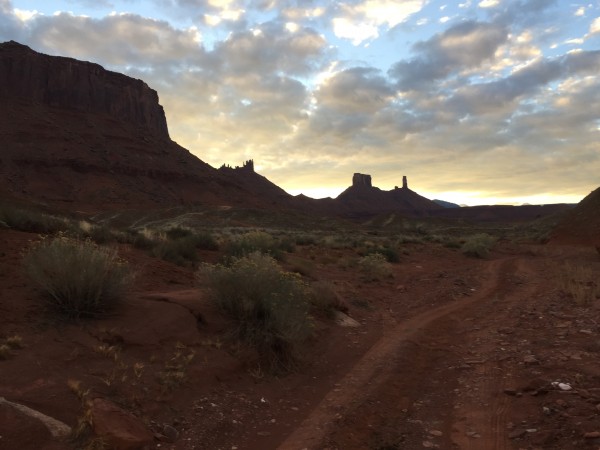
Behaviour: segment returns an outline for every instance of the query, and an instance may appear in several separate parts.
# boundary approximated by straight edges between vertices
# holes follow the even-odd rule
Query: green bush
[[[169,239],[173,239],[185,238],[191,236],[193,233],[191,229],[179,227],[174,227],[166,230],[165,234]]]
[[[366,250],[366,255],[372,254],[376,254],[374,253],[380,254],[385,257],[386,260],[391,263],[399,263],[400,259],[398,252],[396,249],[389,247],[372,247]]]
[[[199,259],[197,253],[197,249],[193,237],[189,236],[189,237],[163,241],[158,243],[152,250],[152,254],[157,257],[181,266],[185,266],[191,263],[192,264],[196,263]]]
[[[473,235],[467,238],[463,244],[461,250],[465,255],[474,257],[483,258],[487,257],[490,251],[493,247],[496,241],[495,238],[485,233],[481,233],[479,234]]]
[[[392,273],[391,266],[383,255],[379,253],[373,253],[360,258],[359,263],[358,263],[361,270],[369,281],[376,281],[391,277]]]
[[[199,273],[205,277],[214,299],[221,310],[236,322],[235,336],[244,343],[257,350],[260,359],[272,372],[287,371],[293,369],[297,363],[299,346],[312,333],[312,322],[309,316],[309,294],[306,286],[297,275],[281,271],[275,260],[269,256],[256,252],[244,257],[234,260],[230,266],[219,265],[204,265]]]
[[[301,234],[296,236],[295,240],[295,244],[298,245],[304,246],[309,245],[315,245],[318,241],[317,237],[315,235],[311,234]]]
[[[317,281],[311,284],[311,302],[314,308],[325,313],[326,316],[332,318],[336,311],[348,312],[348,305],[340,296],[337,292],[334,284],[327,281]]]
[[[176,232],[173,236],[181,236],[156,243],[152,249],[152,255],[181,266],[185,266],[191,264],[195,264],[199,260],[197,252],[198,249],[214,250],[218,250],[218,244],[212,235],[207,233],[197,234],[191,233],[182,233]]]
[[[600,281],[597,273],[591,266],[577,265],[567,263],[562,267],[559,278],[560,286],[564,293],[571,297],[578,306],[589,306],[600,297]]]
[[[252,231],[239,236],[232,237],[226,245],[224,250],[226,261],[236,258],[243,257],[255,252],[271,255],[273,258],[281,260],[283,257],[283,247],[281,242],[266,232],[256,231]]]
[[[60,231],[64,231],[68,229],[69,225],[67,221],[61,218],[36,211],[18,208],[7,205],[0,205],[0,222],[10,228],[22,231],[37,233],[54,233]]]
[[[219,245],[217,241],[213,235],[207,232],[201,233],[193,233],[193,240],[195,244],[196,248],[200,249],[209,250],[219,250]]]
[[[95,316],[108,312],[120,302],[132,278],[126,263],[119,258],[115,250],[99,246],[89,240],[83,241],[62,236],[51,239],[46,238],[34,244],[24,259],[25,269],[30,278],[45,292],[50,306],[66,316],[75,317]]]

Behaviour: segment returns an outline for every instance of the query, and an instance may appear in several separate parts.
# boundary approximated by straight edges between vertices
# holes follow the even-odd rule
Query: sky
[[[373,185],[389,191],[407,175],[410,188],[425,196],[468,205],[577,202],[600,185],[600,0],[582,2],[555,0],[464,0],[456,2],[428,0],[351,0],[343,1],[297,0],[0,0],[0,41],[15,40],[40,52],[96,62],[108,69],[139,78],[157,91],[166,114],[171,138],[214,167],[240,164],[254,158],[256,170],[290,193],[315,197],[336,196],[349,186],[354,172],[371,174]]]

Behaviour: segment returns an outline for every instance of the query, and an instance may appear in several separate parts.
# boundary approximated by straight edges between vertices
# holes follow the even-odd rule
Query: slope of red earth
[[[124,245],[118,250],[137,270],[136,282],[125,303],[109,318],[66,323],[40,308],[39,294],[22,273],[22,253],[37,235],[0,229],[0,340],[19,335],[23,345],[0,363],[0,396],[73,426],[83,414],[81,402],[70,387],[75,379],[89,397],[107,399],[139,418],[156,436],[149,448],[174,449],[410,449],[597,449],[600,445],[600,316],[599,299],[581,308],[555,283],[566,262],[586,265],[598,273],[600,260],[593,249],[500,244],[489,258],[481,261],[435,244],[413,244],[406,246],[400,263],[393,265],[393,277],[377,283],[363,280],[358,270],[345,262],[355,255],[349,250],[324,249],[313,246],[299,247],[283,266],[289,269],[301,264],[308,268],[309,278],[333,282],[359,327],[341,327],[328,318],[315,315],[316,333],[306,349],[305,362],[298,372],[277,378],[264,373],[254,362],[254,355],[238,350],[226,337],[231,326],[209,302],[203,284],[196,280],[193,269],[173,266]],[[67,449],[69,445],[52,437],[40,424],[0,407],[0,449]],[[201,252],[203,261],[216,262],[220,255],[215,252]]]
[[[561,243],[585,245],[594,245],[598,247],[600,253],[600,188],[597,188],[587,196],[571,211],[565,216],[553,233],[551,240],[555,243]]]

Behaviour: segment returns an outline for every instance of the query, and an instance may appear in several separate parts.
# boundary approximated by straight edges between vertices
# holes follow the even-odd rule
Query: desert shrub
[[[61,235],[52,239],[45,238],[34,244],[26,256],[24,262],[27,274],[45,293],[50,306],[66,316],[74,317],[87,316],[96,316],[109,311],[120,302],[132,278],[127,264],[119,258],[115,250],[99,246],[89,240],[78,240]]]
[[[318,241],[315,235],[311,234],[300,234],[295,237],[295,244],[298,245],[304,246],[309,245],[315,245]]]
[[[455,249],[459,249],[462,247],[462,243],[459,239],[450,237],[446,237],[445,242],[444,240],[443,244],[446,248]]]
[[[253,231],[241,235],[232,237],[226,244],[224,251],[226,260],[230,262],[232,258],[238,258],[246,256],[252,253],[257,252],[269,255],[276,259],[282,259],[283,255],[281,241],[275,238],[266,232],[258,231]]]
[[[311,284],[311,293],[310,300],[314,308],[325,313],[329,317],[333,317],[335,311],[348,312],[348,304],[340,297],[332,283],[327,281],[317,281]]]
[[[289,266],[289,270],[292,272],[297,273],[303,276],[308,277],[313,277],[315,270],[315,264],[312,260],[308,260],[303,258],[293,257],[287,258],[287,261]]]
[[[198,259],[197,249],[192,235],[187,237],[171,240],[160,241],[152,250],[152,254],[155,256],[178,265],[183,266],[196,263]]]
[[[393,263],[398,263],[400,260],[399,254],[397,250],[393,248],[389,247],[371,247],[366,250],[365,255],[373,254],[377,253],[383,255],[388,262]]]
[[[580,265],[573,265],[568,263],[563,266],[559,277],[559,281],[561,289],[574,300],[577,305],[582,306],[588,306],[593,303],[596,299],[600,298],[600,281],[597,273],[594,273],[593,268]]]
[[[473,235],[467,238],[461,247],[461,251],[466,255],[480,258],[484,258],[488,256],[491,249],[494,245],[497,239],[485,233],[481,233],[479,234]]]
[[[108,227],[104,225],[97,225],[92,227],[88,235],[89,238],[98,244],[104,244],[116,241],[115,236],[112,230]]]
[[[379,253],[372,253],[360,258],[358,263],[362,272],[368,280],[373,281],[382,280],[391,276],[392,274],[391,267],[384,256]]]
[[[127,236],[125,240],[136,248],[144,250],[150,250],[157,244],[156,240],[155,240],[146,233],[142,233],[135,229],[128,229],[125,234]]]
[[[199,259],[197,253],[197,249],[218,250],[218,244],[212,235],[208,233],[202,233],[196,234],[190,231],[190,233],[179,231],[171,235],[177,237],[159,241],[153,245],[152,250],[153,255],[167,261],[183,266],[197,263]]]
[[[191,236],[193,234],[192,230],[191,230],[187,228],[177,227],[173,227],[166,230],[165,233],[168,238],[173,240],[177,239],[184,238]]]
[[[397,236],[396,241],[397,239],[397,244],[400,245],[410,243],[419,243],[419,244],[424,242],[423,238],[419,236],[408,234],[401,234]]]
[[[270,256],[255,252],[245,257],[234,259],[230,266],[219,265],[204,265],[199,273],[205,277],[214,299],[221,310],[236,322],[235,336],[244,343],[256,349],[261,360],[271,371],[285,371],[293,369],[297,362],[299,346],[312,333],[312,323],[308,314],[309,310],[308,291],[306,286],[297,275],[281,271],[275,260]]]
[[[67,221],[61,218],[36,211],[18,208],[7,205],[0,205],[0,222],[11,228],[22,231],[37,233],[54,233],[60,231],[64,231],[68,229],[69,225]]]
[[[197,232],[193,234],[193,240],[195,244],[196,248],[200,249],[209,250],[219,250],[219,245],[217,241],[214,236],[210,233],[206,232]]]

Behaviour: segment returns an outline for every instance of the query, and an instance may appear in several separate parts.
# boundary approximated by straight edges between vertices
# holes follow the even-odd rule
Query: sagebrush
[[[122,298],[132,279],[130,270],[126,262],[119,258],[116,250],[98,245],[89,240],[80,240],[60,235],[54,238],[45,238],[34,244],[23,260],[27,274],[44,292],[49,305],[61,313],[71,317],[94,316],[108,312],[115,307]]]
[[[294,368],[298,360],[300,345],[312,332],[312,321],[309,315],[309,293],[306,286],[298,275],[282,271],[271,256],[256,252],[241,258],[234,259],[230,265],[204,265],[199,273],[207,282],[212,292],[214,299],[221,310],[236,322],[235,336],[244,343],[256,349],[261,360],[272,371],[286,371]]]
[[[481,233],[470,236],[466,239],[461,248],[461,251],[466,255],[480,258],[484,258],[488,256],[491,250],[496,243],[496,239],[492,236],[485,233]]]

